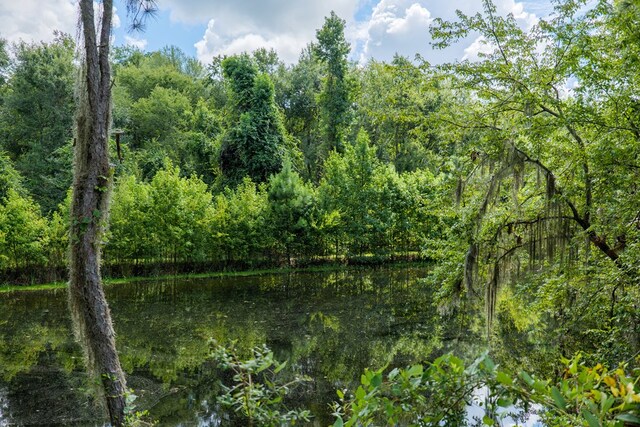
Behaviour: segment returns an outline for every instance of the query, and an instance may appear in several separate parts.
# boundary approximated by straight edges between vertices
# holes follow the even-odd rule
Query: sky
[[[132,33],[128,31],[126,8],[124,0],[114,0],[115,11],[113,37],[114,45],[134,45],[148,52],[173,44],[207,65],[215,55],[252,51],[260,47],[273,48],[286,63],[296,63],[302,49],[315,38],[315,31],[322,26],[325,17],[333,10],[346,21],[345,34],[352,47],[350,58],[363,64],[369,59],[390,60],[396,52],[412,59],[417,53],[433,64],[475,58],[486,46],[481,39],[473,35],[444,51],[431,49],[428,28],[436,17],[453,20],[457,8],[469,15],[481,10],[481,0],[158,0],[158,14],[148,21],[144,32]],[[54,29],[77,36],[77,0],[0,0],[0,37],[12,42],[23,40],[29,42],[52,41]],[[512,13],[523,28],[529,28],[552,11],[550,0],[494,0],[500,14]]]

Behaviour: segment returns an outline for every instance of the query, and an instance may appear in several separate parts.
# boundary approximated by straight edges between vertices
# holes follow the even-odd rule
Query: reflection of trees
[[[22,372],[27,372],[34,366],[38,364],[41,354],[49,352],[56,355],[57,361],[61,369],[68,372],[81,365],[72,357],[77,355],[75,346],[70,340],[70,333],[67,315],[59,315],[66,311],[66,301],[64,297],[64,292],[50,291],[45,294],[30,292],[3,295],[0,313],[0,380],[9,381]]]
[[[214,410],[218,373],[208,360],[211,338],[223,343],[235,340],[241,353],[259,344],[268,343],[279,360],[289,359],[292,367],[317,379],[308,394],[297,396],[322,414],[328,411],[326,404],[335,399],[335,388],[357,379],[365,367],[379,367],[389,364],[403,364],[426,359],[443,347],[441,337],[448,329],[447,325],[439,325],[440,318],[433,304],[431,291],[417,279],[425,272],[418,269],[400,270],[361,270],[326,273],[301,273],[218,279],[139,283],[109,287],[107,291],[117,329],[121,360],[131,385],[139,396],[139,408],[150,408],[153,416],[167,423],[196,419]],[[81,355],[73,343],[66,312],[65,294],[30,293],[29,297],[16,297],[0,315],[0,360],[4,380],[12,383],[20,372],[29,372],[31,366],[56,370],[70,381],[81,381],[75,357]],[[55,364],[41,360],[45,353],[55,354]],[[76,392],[77,402],[87,401],[81,392]]]

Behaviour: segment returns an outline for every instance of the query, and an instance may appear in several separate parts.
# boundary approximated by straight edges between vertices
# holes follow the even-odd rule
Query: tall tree
[[[300,141],[300,149],[304,157],[304,167],[301,173],[308,179],[317,176],[318,162],[318,150],[317,141],[321,140],[321,133],[319,123],[319,108],[316,94],[320,92],[322,84],[322,65],[315,60],[311,47],[307,47],[302,52],[297,64],[282,73],[282,91],[276,91],[278,105],[284,113],[286,127],[288,132]]]
[[[472,33],[480,33],[486,48],[477,61],[465,61],[443,67],[449,76],[455,75],[454,84],[460,91],[472,94],[465,108],[447,109],[440,122],[451,124],[450,135],[466,132],[461,148],[466,151],[467,170],[460,186],[470,190],[484,188],[482,192],[466,192],[461,204],[471,207],[467,212],[472,240],[467,256],[465,281],[470,284],[478,269],[485,278],[489,322],[495,305],[499,285],[512,281],[519,272],[534,269],[540,274],[547,265],[566,271],[566,261],[580,261],[587,286],[592,282],[593,265],[597,265],[615,279],[598,286],[598,292],[609,286],[612,307],[620,297],[619,288],[629,292],[637,287],[623,287],[625,283],[638,283],[637,256],[640,204],[637,196],[639,172],[637,152],[639,140],[637,106],[638,77],[634,44],[627,44],[633,37],[625,25],[638,20],[638,16],[618,2],[619,9],[606,0],[585,6],[581,0],[567,0],[558,4],[549,21],[542,20],[529,30],[523,30],[512,15],[499,17],[494,3],[485,0],[484,13],[470,16],[459,13],[459,22],[437,20],[432,30],[437,46],[444,47]]]
[[[112,172],[109,162],[109,152],[108,148],[111,100],[111,72],[109,58],[113,10],[113,0],[104,0],[97,18],[92,0],[81,0],[79,4],[82,29],[81,72],[78,82],[79,98],[76,119],[76,137],[73,188],[71,209],[69,295],[70,308],[78,337],[86,353],[88,368],[101,382],[111,423],[115,426],[123,425],[124,418],[126,383],[115,346],[115,335],[110,312],[103,289],[100,270],[101,240],[108,214]],[[127,0],[128,12],[134,16],[133,27],[141,27],[141,17],[154,9],[154,2],[145,0]]]
[[[329,17],[326,17],[323,27],[316,32],[317,43],[313,45],[313,51],[316,57],[327,67],[322,90],[319,97],[319,102],[321,109],[321,115],[324,126],[326,151],[336,150],[339,152],[343,152],[344,137],[351,118],[351,91],[348,76],[348,66],[347,57],[350,51],[350,46],[344,35],[345,21],[338,17],[336,13],[332,11]]]
[[[6,75],[7,69],[10,63],[10,59],[7,50],[7,44],[5,39],[0,39],[0,88],[5,84],[6,80]]]
[[[20,43],[15,46],[15,59],[12,65],[13,70],[7,82],[4,97],[4,110],[0,118],[0,144],[15,163],[15,167],[24,177],[24,185],[33,195],[45,212],[53,211],[64,198],[71,183],[71,142],[73,131],[74,92],[73,85],[75,70],[73,63],[74,43],[70,36],[63,34],[58,34],[53,42],[34,44]]]
[[[273,84],[266,74],[259,74],[253,60],[245,55],[226,58],[222,63],[223,72],[231,90],[231,126],[223,137],[219,160],[221,169],[227,181],[235,186],[247,175],[256,183],[265,182],[270,176],[280,170],[284,154],[288,151],[292,156],[296,157],[296,150],[282,123],[282,117],[275,104]]]

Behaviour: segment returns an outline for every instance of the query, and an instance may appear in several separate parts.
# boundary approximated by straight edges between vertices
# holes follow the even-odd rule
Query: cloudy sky
[[[445,52],[431,50],[428,28],[434,18],[454,19],[456,8],[468,14],[480,11],[481,0],[202,0],[157,0],[160,9],[155,19],[150,20],[144,33],[128,33],[126,10],[123,0],[114,0],[116,8],[114,39],[116,45],[131,44],[146,50],[155,50],[167,45],[175,45],[207,64],[214,55],[237,53],[263,47],[275,49],[283,60],[290,63],[296,61],[301,51],[315,36],[315,30],[321,26],[325,17],[333,10],[347,22],[346,35],[352,46],[351,58],[363,62],[372,57],[381,60],[389,60],[396,52],[411,58],[417,53],[433,63],[473,57],[483,48],[482,40],[471,37]],[[0,0],[0,36],[12,42],[22,39],[28,41],[51,40],[55,29],[75,35],[77,24],[77,0]],[[551,11],[550,0],[494,0],[500,13],[512,13],[525,29]]]

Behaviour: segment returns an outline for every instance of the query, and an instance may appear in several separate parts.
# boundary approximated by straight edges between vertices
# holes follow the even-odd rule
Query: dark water
[[[390,363],[399,365],[430,359],[447,351],[473,354],[482,343],[478,336],[462,328],[458,322],[440,315],[432,303],[432,290],[421,279],[428,272],[421,268],[279,274],[248,277],[137,283],[109,286],[107,292],[114,319],[121,361],[128,377],[128,385],[136,391],[138,409],[146,409],[162,425],[218,425],[219,417],[214,398],[219,391],[219,372],[210,359],[212,338],[223,344],[235,340],[240,351],[248,352],[251,347],[266,343],[280,360],[288,359],[294,369],[313,378],[313,382],[297,392],[294,403],[313,409],[315,425],[328,425],[331,421],[329,405],[336,398],[335,390],[357,380],[365,367],[380,367]],[[92,399],[79,348],[75,343],[67,307],[66,290],[0,293],[0,425],[100,425],[103,420]]]

